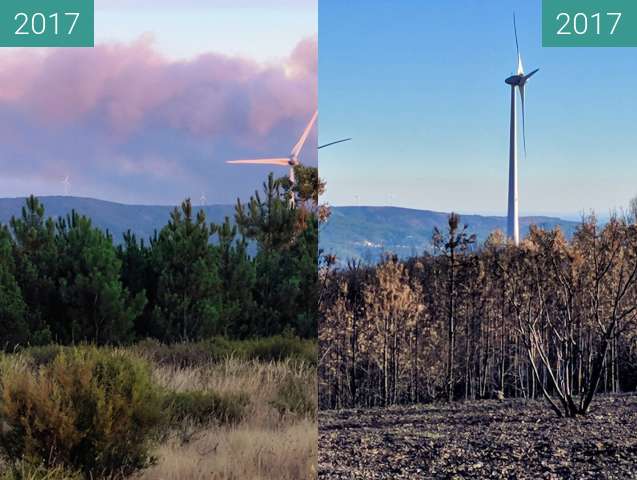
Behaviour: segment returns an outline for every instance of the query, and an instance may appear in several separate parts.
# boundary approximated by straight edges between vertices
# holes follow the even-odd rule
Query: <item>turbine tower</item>
[[[299,140],[293,148],[289,156],[287,157],[272,158],[249,160],[238,160],[228,161],[225,163],[234,164],[251,164],[266,165],[289,166],[289,178],[292,185],[295,185],[295,174],[294,170],[295,166],[300,165],[300,154],[318,115],[318,111],[317,109],[302,134]],[[294,204],[294,196],[292,195],[290,200],[291,204]]]
[[[513,20],[518,64],[516,73],[505,80],[505,83],[511,86],[510,140],[509,163],[508,202],[507,227],[507,233],[510,239],[512,239],[515,245],[519,245],[519,214],[518,191],[518,174],[517,170],[518,158],[517,133],[517,118],[515,88],[518,88],[520,94],[522,113],[522,127],[524,151],[526,156],[525,121],[525,87],[526,83],[539,69],[534,70],[530,73],[525,75],[523,67],[521,55],[519,49],[516,24],[514,15]]]

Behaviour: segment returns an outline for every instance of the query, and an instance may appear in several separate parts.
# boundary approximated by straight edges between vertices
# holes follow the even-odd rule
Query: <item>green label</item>
[[[542,0],[542,46],[547,47],[630,47],[637,46],[637,0]]]
[[[94,0],[0,0],[0,46],[5,47],[94,47]]]

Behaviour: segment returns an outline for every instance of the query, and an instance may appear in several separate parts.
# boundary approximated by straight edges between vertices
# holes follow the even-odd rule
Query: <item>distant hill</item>
[[[116,243],[121,242],[123,234],[129,229],[135,233],[141,238],[148,238],[152,236],[155,230],[159,230],[168,223],[170,213],[175,206],[157,206],[129,205],[88,198],[47,196],[49,197],[40,197],[40,201],[44,204],[46,215],[54,218],[65,216],[74,209],[80,213],[91,218],[95,226],[111,232]],[[25,198],[13,198],[9,199],[0,199],[0,223],[7,224],[12,216],[19,216],[25,203]],[[228,205],[212,205],[201,207],[195,206],[196,210],[203,208],[210,222],[220,223],[224,221],[225,215],[234,218],[234,206]]]
[[[333,207],[331,217],[326,225],[321,226],[320,237],[320,247],[327,252],[336,254],[342,263],[351,258],[372,262],[377,261],[382,252],[393,252],[404,258],[430,250],[433,227],[445,228],[448,213],[390,207]],[[47,215],[55,218],[66,215],[73,209],[91,218],[96,226],[111,232],[116,243],[121,242],[123,233],[129,229],[141,238],[148,238],[168,222],[170,213],[174,206],[157,206],[129,205],[88,198],[50,196],[40,198],[44,205]],[[468,224],[470,232],[477,234],[479,241],[484,241],[491,232],[497,229],[506,230],[506,221],[505,217],[470,215],[461,215],[462,222]],[[529,226],[533,224],[546,228],[553,228],[558,224],[569,237],[579,223],[556,218],[538,217],[521,217],[521,234],[526,235]],[[7,224],[12,215],[19,216],[25,202],[24,198],[0,199],[0,223]],[[221,223],[226,216],[234,218],[234,205],[212,205],[194,208],[203,208],[210,222]]]
[[[434,227],[444,228],[447,224],[448,213],[392,207],[362,207],[333,207],[331,216],[327,224],[321,227],[320,236],[320,245],[325,252],[337,255],[341,262],[351,259],[358,259],[368,262],[376,262],[383,252],[393,252],[403,258],[431,251],[431,241]],[[461,215],[461,222],[468,225],[470,233],[475,233],[480,241],[484,241],[492,231],[498,229],[506,231],[506,218],[494,216]],[[530,224],[549,229],[559,225],[567,236],[571,236],[579,223],[551,217],[536,216],[520,218],[521,236],[527,235]]]

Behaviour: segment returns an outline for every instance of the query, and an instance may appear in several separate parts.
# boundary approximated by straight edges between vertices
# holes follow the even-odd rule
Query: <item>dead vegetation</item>
[[[602,226],[592,217],[585,219],[570,240],[559,231],[533,227],[519,247],[510,243],[497,231],[482,245],[475,245],[473,237],[463,228],[457,215],[451,215],[446,232],[437,231],[432,241],[439,253],[402,261],[388,254],[378,265],[368,266],[352,263],[345,269],[331,269],[328,261],[321,272],[319,396],[321,408],[373,407],[439,401],[487,399],[499,397],[533,399],[543,397],[556,416],[575,417],[587,415],[596,394],[635,391],[637,382],[637,224],[625,218],[613,217]]]

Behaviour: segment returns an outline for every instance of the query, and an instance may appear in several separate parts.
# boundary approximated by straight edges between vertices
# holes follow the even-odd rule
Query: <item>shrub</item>
[[[0,419],[6,425],[0,436],[0,447],[10,460],[31,459],[45,459],[47,467],[61,466],[80,470],[93,477],[115,473],[128,473],[145,466],[150,461],[149,452],[155,433],[162,422],[161,397],[157,387],[152,383],[148,365],[142,359],[120,352],[87,348],[62,350],[50,363],[35,367],[20,356],[4,367],[1,390]]]
[[[254,359],[262,361],[280,361],[288,359],[303,361],[311,365],[317,365],[317,350],[315,342],[300,339],[296,337],[279,335],[245,342],[245,353],[248,359]]]
[[[135,351],[157,364],[162,365],[168,364],[183,367],[195,366],[213,362],[217,362],[231,356],[247,360],[274,361],[281,361],[289,359],[301,361],[317,366],[317,345],[315,341],[305,340],[290,336],[274,336],[265,338],[249,340],[230,340],[220,337],[215,337],[208,340],[192,343],[179,343],[167,345],[154,340],[146,340],[139,343],[134,347]]]
[[[294,376],[288,375],[277,390],[275,397],[271,404],[279,413],[282,417],[290,414],[301,417],[308,417],[315,419],[317,415],[317,398],[316,393],[308,383],[301,378]]]
[[[216,362],[233,355],[237,355],[237,349],[236,342],[232,342],[223,338],[216,337],[207,341],[188,343],[163,344],[155,340],[145,340],[137,344],[133,349],[146,358],[159,365],[173,365],[181,367],[187,367],[200,365],[212,362]]]
[[[164,401],[165,408],[169,413],[172,425],[180,425],[184,420],[189,419],[200,425],[206,425],[214,421],[224,424],[235,424],[239,422],[245,417],[246,409],[250,402],[247,394],[242,393],[236,394],[219,394],[215,392],[203,391],[190,391],[186,392],[171,392],[166,395]]]

